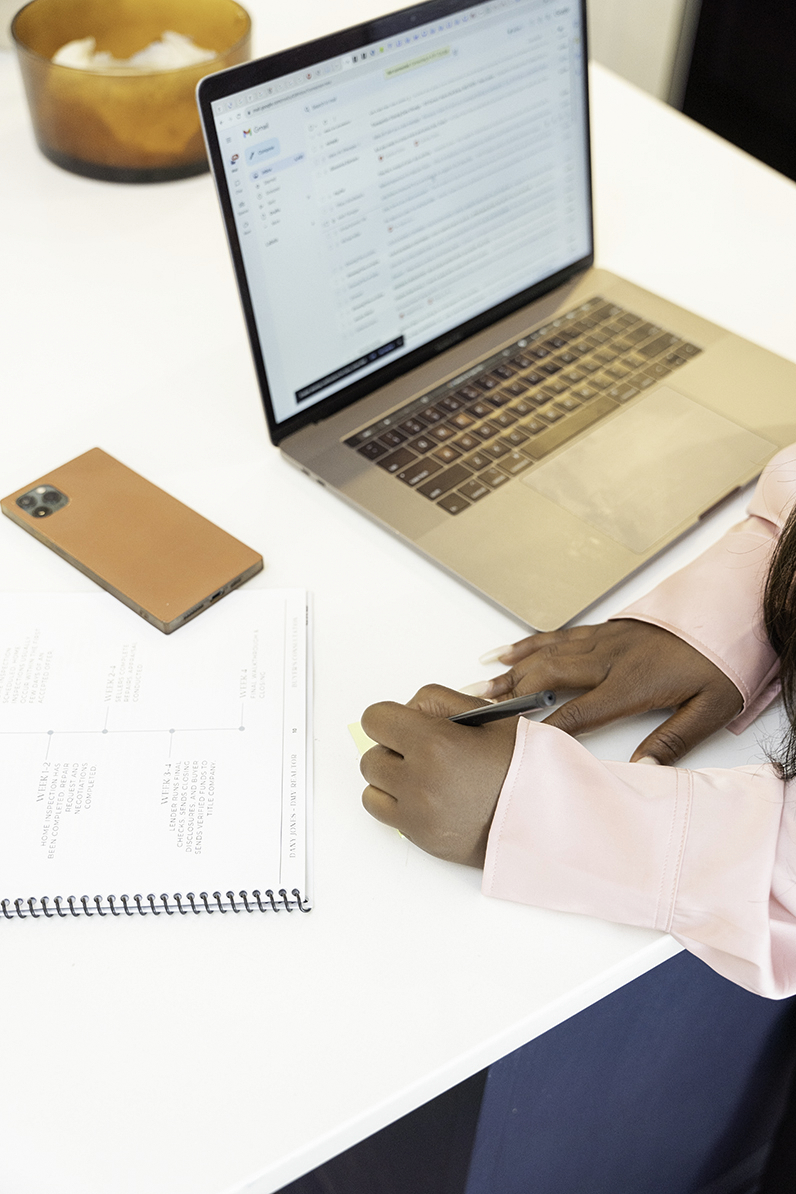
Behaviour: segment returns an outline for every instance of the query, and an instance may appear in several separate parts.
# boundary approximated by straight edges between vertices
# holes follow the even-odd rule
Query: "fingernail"
[[[511,651],[513,645],[509,644],[495,648],[483,654],[479,659],[479,663],[484,664],[488,664],[500,661],[503,655]]]
[[[491,686],[491,681],[481,681],[470,685],[461,687],[459,691],[465,695],[469,695],[474,697],[483,698],[488,696]]]
[[[652,756],[645,756],[640,759],[636,761],[640,764],[660,766],[660,762]]]

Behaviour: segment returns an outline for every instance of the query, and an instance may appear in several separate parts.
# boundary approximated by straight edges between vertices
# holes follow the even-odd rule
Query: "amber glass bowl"
[[[37,141],[44,155],[63,168],[94,178],[125,182],[155,182],[187,177],[208,169],[194,92],[199,79],[250,58],[251,22],[247,12],[233,0],[33,0],[16,15],[12,28]],[[126,59],[161,37],[166,30],[190,36],[198,47],[216,52],[214,59],[176,70],[144,72],[127,69],[92,71],[53,64],[52,55],[63,45],[77,38],[95,37],[97,51],[109,51],[115,58]]]

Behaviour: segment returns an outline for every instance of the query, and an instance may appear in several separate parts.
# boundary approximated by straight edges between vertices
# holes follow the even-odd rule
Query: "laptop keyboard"
[[[702,349],[598,296],[528,334],[458,378],[432,390],[344,440],[347,445],[452,516],[464,512],[586,428],[601,420],[700,353]]]

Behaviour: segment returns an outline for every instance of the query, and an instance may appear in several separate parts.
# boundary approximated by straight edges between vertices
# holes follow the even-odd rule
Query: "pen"
[[[450,721],[472,725],[480,725],[493,721],[523,714],[536,709],[552,706],[556,703],[556,694],[548,689],[509,700],[473,709],[450,717]]]

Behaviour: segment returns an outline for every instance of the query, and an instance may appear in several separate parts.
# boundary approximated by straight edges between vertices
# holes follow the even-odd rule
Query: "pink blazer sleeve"
[[[656,589],[615,616],[649,622],[675,633],[709,658],[735,683],[744,698],[744,708],[729,728],[739,733],[778,695],[777,661],[762,624],[762,591],[774,545],[796,496],[796,445],[776,455],[763,472],[749,507],[749,517],[693,562],[664,581]]]
[[[487,895],[666,931],[725,977],[764,996],[782,997],[796,993],[796,782],[786,786],[769,766],[695,771],[599,761],[575,740],[552,727],[519,719],[515,750],[491,826],[482,887]],[[744,697],[744,708],[733,728],[741,729],[777,695],[777,660],[764,632],[761,614],[762,589],[776,539],[796,497],[796,447],[780,452],[763,472],[749,508],[749,517],[698,559],[617,616],[646,620],[673,632],[708,656],[734,681]]]
[[[499,800],[490,833],[483,880],[484,894],[547,908],[583,913],[622,923],[664,930],[721,974],[750,990],[772,998],[796,994],[796,785],[784,785],[770,766],[694,771],[596,760],[580,743],[553,727],[519,719],[515,752]]]

